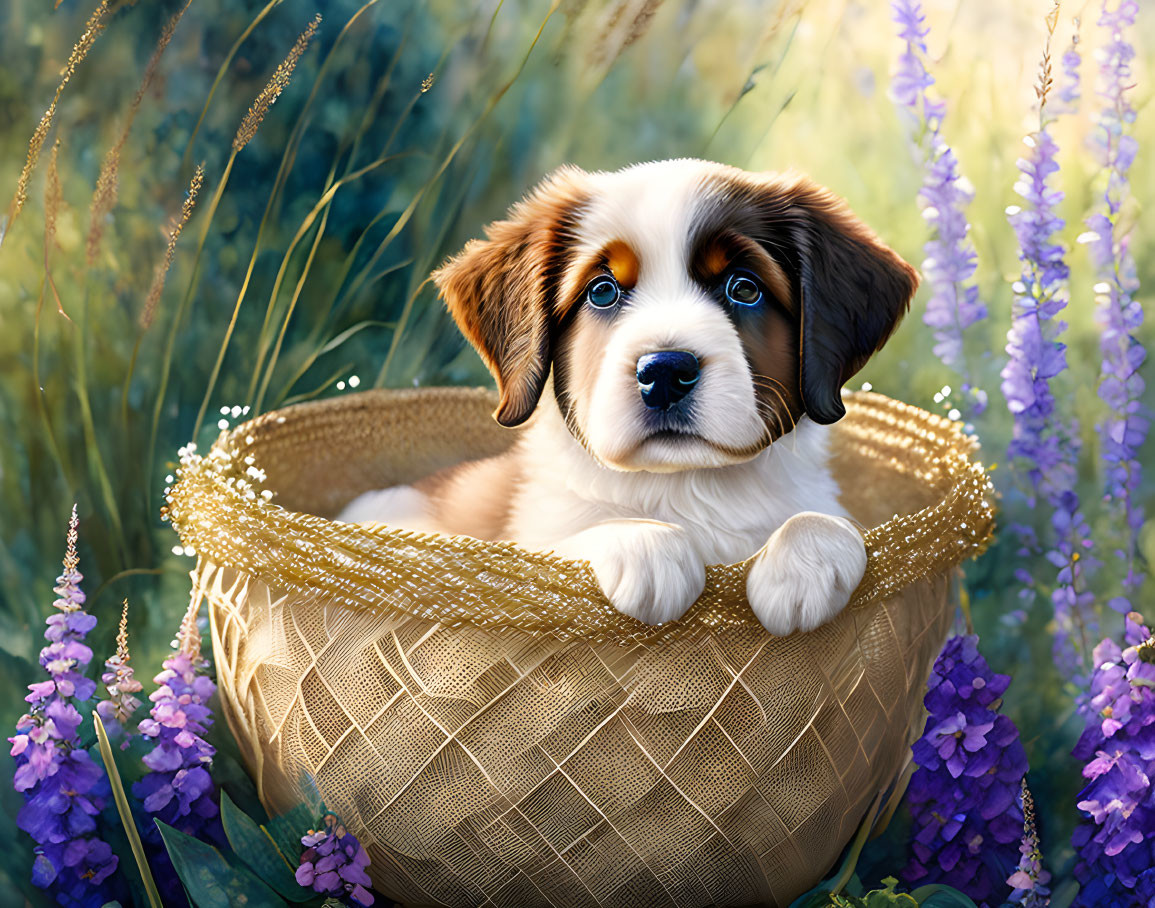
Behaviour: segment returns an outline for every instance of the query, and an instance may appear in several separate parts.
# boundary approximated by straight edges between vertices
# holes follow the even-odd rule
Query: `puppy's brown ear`
[[[583,171],[567,167],[555,172],[510,211],[507,219],[491,223],[486,229],[486,239],[469,241],[462,251],[431,275],[465,337],[473,344],[497,380],[500,401],[493,417],[508,428],[524,422],[536,407],[551,366],[554,328],[565,304],[558,297],[558,287],[568,261],[574,225],[587,196]]]
[[[841,388],[889,338],[908,309],[919,280],[917,271],[887,246],[832,193],[804,180],[787,186],[783,194],[783,226],[793,248],[801,303],[801,390],[806,411],[814,421],[828,425],[844,416]]]
[[[839,390],[885,342],[907,310],[918,283],[917,271],[884,244],[838,197],[808,180],[768,174],[753,175],[726,168],[716,181],[727,204],[719,209],[733,226],[758,241],[789,274],[800,320],[800,388],[806,413],[817,423],[831,424],[846,414]]]

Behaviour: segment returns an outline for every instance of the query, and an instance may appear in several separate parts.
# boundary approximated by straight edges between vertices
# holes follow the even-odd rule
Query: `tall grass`
[[[139,604],[132,632],[137,663],[157,666],[183,606],[190,564],[158,517],[164,484],[181,443],[209,444],[222,421],[326,394],[355,373],[363,386],[488,380],[434,298],[427,273],[554,166],[570,160],[589,169],[682,155],[706,156],[754,169],[801,168],[833,188],[907,258],[917,262],[925,232],[914,201],[920,177],[884,86],[895,47],[885,6],[837,0],[665,0],[507,0],[471,5],[448,0],[173,1],[145,4],[10,0],[0,19],[0,189],[10,186],[0,256],[0,680],[15,686],[30,677],[66,502],[80,501],[98,657],[111,648],[117,605],[127,595]],[[997,358],[1012,310],[1008,277],[1017,270],[1015,243],[1005,217],[1019,139],[1029,114],[1040,18],[1033,6],[980,1],[932,6],[938,86],[952,101],[952,143],[978,192],[971,214],[991,334],[972,352],[982,364]],[[1017,628],[1003,627],[1017,545],[1005,538],[969,574],[975,621],[992,664],[1016,675],[1007,708],[1022,728],[1033,766],[1062,760],[1071,731],[1051,668],[1045,613]],[[928,407],[950,377],[929,353],[928,333],[915,313],[862,377],[880,390]],[[1088,207],[1094,163],[1080,141],[1088,125],[1085,113],[1062,122],[1069,223]],[[1091,305],[1072,299],[1070,360],[1098,361]],[[1070,803],[1070,782],[1033,779],[1045,842],[1065,843],[1047,804]],[[255,102],[319,9],[325,17],[271,94]],[[1005,447],[1010,420],[992,406],[982,439],[995,460]],[[1135,237],[1143,287],[1155,285],[1150,233]],[[28,848],[8,830],[0,839],[23,864],[11,879],[22,886]],[[1073,409],[1093,426],[1094,388],[1076,388]],[[1136,167],[1132,188],[1149,200],[1155,169]],[[1093,437],[1082,467],[1087,485],[1095,484]],[[1152,117],[1144,117],[1139,145],[1155,148]],[[0,718],[10,726],[21,704],[5,697]],[[1090,271],[1077,248],[1072,287]],[[1155,47],[1155,21],[1146,17],[1144,48]],[[1149,526],[1140,541],[1151,560],[1155,534]]]

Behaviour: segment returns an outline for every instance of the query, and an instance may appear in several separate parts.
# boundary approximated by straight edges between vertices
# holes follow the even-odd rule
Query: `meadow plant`
[[[77,41],[45,54],[49,103],[28,144],[15,147],[16,192],[0,230],[4,262],[0,314],[11,319],[26,295],[57,301],[28,332],[32,376],[0,400],[0,421],[19,434],[16,457],[0,449],[0,478],[28,471],[28,483],[0,483],[9,510],[31,516],[69,489],[97,488],[108,538],[88,538],[106,585],[185,568],[157,554],[171,542],[157,532],[154,510],[168,451],[195,435],[222,395],[236,415],[328,393],[367,361],[379,369],[375,384],[476,383],[485,371],[446,324],[424,281],[435,261],[550,167],[568,158],[595,166],[702,151],[712,137],[696,106],[710,73],[700,64],[704,26],[675,53],[662,3],[594,23],[597,4],[551,3],[543,22],[497,13],[469,24],[421,4],[335,4],[347,24],[327,43],[317,24],[277,22],[275,0],[255,14],[179,2],[150,20],[122,4],[95,1]],[[997,587],[1014,572],[1025,592],[1050,597],[1055,622],[1039,635],[1055,663],[1016,670],[1016,691],[1080,710],[1087,727],[1074,752],[1087,782],[1075,805],[1073,762],[1054,710],[1016,712],[1031,751],[1037,804],[1027,789],[1025,748],[1001,701],[1009,678],[992,672],[972,636],[951,638],[933,669],[909,796],[914,822],[906,880],[954,884],[984,904],[1046,905],[1051,885],[1038,834],[1064,841],[1078,813],[1073,849],[1047,855],[1058,893],[1080,881],[1076,905],[1155,904],[1154,845],[1144,834],[1155,828],[1155,643],[1137,615],[1127,617],[1123,646],[1106,639],[1090,653],[1104,601],[1123,614],[1140,601],[1144,387],[1131,181],[1136,178],[1135,0],[1104,0],[1097,20],[1107,41],[1075,32],[1051,79],[1049,44],[1038,87],[1038,113],[1018,167],[1009,217],[980,221],[983,203],[1012,181],[982,181],[979,201],[959,162],[981,174],[975,142],[1003,143],[1007,129],[961,128],[975,103],[949,86],[963,41],[932,62],[922,4],[893,0],[902,51],[889,88],[897,106],[915,126],[928,300],[923,318],[939,361],[962,375],[966,414],[990,450],[1007,447],[1020,495],[1006,494],[1007,525],[971,587]],[[87,642],[96,620],[84,611],[73,535],[40,662],[51,678],[34,685],[12,741],[20,826],[37,840],[33,880],[66,904],[102,904],[121,875],[96,821],[108,799],[104,772],[82,746],[81,703],[94,695]],[[208,732],[213,687],[193,617],[187,616],[139,731],[147,774],[130,789],[168,903],[185,898],[152,820],[220,846],[223,840]],[[1095,144],[1102,185],[1080,240],[1090,247],[1098,315],[1102,461],[1082,456],[1073,389],[1087,378],[1078,312],[1088,295],[1063,239],[1078,200],[1077,167],[1060,172],[1058,138],[1071,135],[1080,103],[1084,44],[1100,45]],[[101,156],[87,140],[96,104],[59,104],[107,26],[154,54],[121,94],[127,102]],[[368,854],[335,816],[304,836],[296,880],[318,895],[369,905]],[[99,713],[111,733],[128,736],[139,702],[122,619],[116,654],[106,661]],[[178,53],[218,63],[211,32],[236,36],[199,111],[181,106],[213,73],[181,62],[178,78],[165,78],[161,60],[183,15],[205,40]],[[22,527],[5,531],[0,557],[5,607],[16,602],[38,567],[25,553],[55,551]],[[199,217],[195,256],[172,311],[162,305],[182,235],[209,173],[218,175]],[[800,14],[798,4],[784,3],[739,96],[746,114],[768,80],[785,85],[793,67],[765,66],[775,29]],[[974,357],[988,302],[995,316],[1011,314],[1005,359]],[[983,636],[987,657],[1011,659],[1041,625],[1025,615],[1021,635]],[[584,94],[556,94],[566,54],[590,37],[579,70]],[[44,184],[44,224],[14,226],[36,175]],[[1126,567],[1119,596],[1095,556],[1117,548]],[[663,81],[626,66],[679,61],[656,96],[636,87]],[[277,844],[289,878],[305,811]],[[163,232],[157,203],[187,185],[180,212]],[[885,355],[908,355],[926,331],[908,324]],[[77,235],[75,189],[93,189],[86,230]],[[149,619],[133,628],[134,653],[149,658]],[[984,407],[999,369],[1006,409]],[[240,312],[247,295],[268,292],[265,313]],[[95,53],[91,72],[109,74],[108,40]],[[313,83],[303,106],[290,88],[290,78]],[[283,59],[258,94],[263,59]],[[777,130],[772,167],[792,154]],[[319,70],[306,52],[311,41],[324,45]],[[980,263],[996,289],[980,297]],[[22,420],[21,401],[32,401],[40,419]],[[806,40],[802,30],[784,29],[782,44]],[[1091,492],[1105,476],[1106,508]],[[997,260],[1017,245],[1017,266]],[[512,54],[511,34],[530,49]],[[765,106],[748,120],[766,126]],[[864,61],[877,42],[860,41]]]
[[[1079,30],[1081,21],[1077,16],[1074,21],[1074,31],[1069,44],[1061,58],[1062,81],[1058,88],[1059,108],[1055,111],[1060,114],[1069,114],[1078,112],[1081,97],[1081,88],[1080,67],[1082,63],[1082,55],[1079,48],[1080,41]],[[1054,26],[1052,24],[1049,29],[1053,33]]]
[[[1018,866],[1006,883],[1014,888],[1007,902],[1034,908],[1045,908],[1049,903],[1050,890],[1047,886],[1052,875],[1044,868],[1035,816],[1033,799],[1024,777],[1021,785],[1020,806],[1023,816],[1023,835],[1019,849],[1021,856]]]
[[[367,852],[356,837],[346,829],[337,816],[328,812],[323,818],[320,829],[308,831],[300,841],[304,847],[295,876],[299,884],[329,898],[345,899],[352,904],[366,908],[374,904],[374,895],[370,892],[371,882],[366,871],[370,863]]]
[[[155,77],[161,58],[171,41],[180,20],[192,0],[185,0],[185,4],[172,15],[165,25],[152,55],[147,64],[140,85],[131,102],[118,140],[106,153],[98,176],[90,207],[89,226],[86,245],[86,258],[89,268],[94,265],[99,254],[105,224],[117,202],[120,160],[130,135],[131,129],[145,96]]]
[[[1118,612],[1127,613],[1143,577],[1136,558],[1138,535],[1144,520],[1144,510],[1138,499],[1142,471],[1138,454],[1150,425],[1141,400],[1146,385],[1139,371],[1147,355],[1137,336],[1144,317],[1142,305],[1134,296],[1139,287],[1135,261],[1121,217],[1130,194],[1129,175],[1139,147],[1131,131],[1136,115],[1127,94],[1134,86],[1132,63],[1135,53],[1129,37],[1139,10],[1138,0],[1103,0],[1098,23],[1109,37],[1099,56],[1099,109],[1094,143],[1106,182],[1097,210],[1085,222],[1088,229],[1081,239],[1088,244],[1099,277],[1095,285],[1097,316],[1101,326],[1100,343],[1101,361],[1099,395],[1110,413],[1099,427],[1106,480],[1106,499],[1124,538],[1117,552],[1126,565],[1121,594],[1108,603]]]
[[[1011,326],[1007,336],[1007,361],[1001,373],[1001,389],[1014,422],[1008,455],[1026,480],[1024,491],[1029,512],[1043,507],[1050,513],[1051,537],[1045,544],[1047,563],[1057,571],[1043,579],[1031,574],[1027,557],[1015,573],[1028,590],[1049,588],[1056,625],[1053,637],[1053,653],[1057,665],[1069,678],[1078,674],[1088,653],[1088,634],[1095,633],[1094,596],[1086,581],[1095,561],[1087,556],[1092,545],[1089,526],[1082,512],[1077,487],[1080,440],[1078,424],[1058,410],[1052,383],[1067,370],[1066,347],[1060,339],[1067,326],[1060,316],[1068,305],[1070,272],[1059,236],[1066,222],[1057,214],[1065,193],[1053,184],[1059,172],[1058,147],[1052,133],[1048,102],[1053,86],[1049,47],[1057,19],[1057,7],[1048,19],[1048,37],[1035,89],[1039,116],[1037,128],[1024,139],[1027,154],[1016,162],[1020,175],[1013,189],[1023,201],[1006,209],[1018,243],[1021,274],[1012,286],[1014,296]],[[1077,60],[1064,59],[1071,67],[1066,73],[1065,98],[1068,103],[1078,96]],[[1021,554],[1034,555],[1035,530],[1031,527],[1015,526],[1019,536],[1028,543]]]
[[[135,695],[142,690],[142,685],[134,676],[134,671],[129,660],[127,620],[128,604],[126,599],[123,605],[122,614],[117,637],[117,650],[105,661],[105,672],[100,676],[108,696],[97,704],[97,711],[103,722],[110,738],[123,737],[121,748],[128,749],[130,732],[125,727],[142,703]]]
[[[32,174],[54,121],[61,95],[101,33],[105,29],[110,11],[109,0],[103,0],[91,14],[80,38],[74,46],[65,66],[52,101],[42,116],[30,140],[25,164],[17,181],[15,193],[5,218],[0,224],[0,246],[26,201],[28,189]]]
[[[139,733],[151,743],[151,749],[142,759],[149,772],[132,787],[133,794],[151,817],[146,826],[145,840],[159,846],[160,840],[151,818],[160,820],[184,834],[215,840],[221,839],[217,788],[210,773],[215,749],[204,738],[213,721],[209,702],[217,687],[205,672],[206,661],[201,654],[201,638],[196,622],[198,599],[190,605],[175,642],[176,652],[164,661],[163,670],[154,678],[157,688],[149,697],[153,704],[149,718],[139,722]],[[180,884],[166,852],[160,847],[155,872],[162,894],[174,901],[183,898]]]
[[[935,341],[934,352],[942,362],[963,376],[969,415],[978,416],[986,409],[987,397],[967,363],[965,340],[968,329],[988,316],[986,305],[981,301],[975,278],[977,259],[965,210],[975,196],[972,185],[961,173],[957,157],[944,135],[945,101],[932,98],[929,89],[936,83],[927,66],[927,27],[921,5],[917,0],[894,0],[890,6],[903,46],[891,84],[892,97],[916,125],[917,145],[925,173],[919,198],[923,216],[931,230],[931,237],[925,246],[921,271],[931,290],[923,316],[924,323],[933,329]]]
[[[1082,775],[1090,781],[1079,794],[1078,809],[1084,813],[1071,841],[1080,857],[1073,873],[1082,886],[1075,904],[1081,908],[1114,904],[1155,905],[1155,638],[1139,613],[1130,613],[1125,617],[1124,648],[1108,637],[1095,648],[1087,724],[1072,754],[1085,764]]]
[[[83,675],[93,655],[84,638],[96,626],[96,618],[84,610],[85,595],[79,586],[83,576],[78,569],[78,516],[74,505],[69,524],[62,574],[57,578],[55,609],[44,635],[49,644],[41,650],[40,662],[50,679],[29,685],[29,710],[17,723],[16,736],[9,738],[16,763],[13,787],[25,797],[16,824],[37,842],[31,880],[37,886],[50,889],[61,905],[99,906],[115,898],[109,879],[118,866],[118,858],[97,832],[97,819],[109,795],[106,775],[81,744],[79,729],[83,718],[79,708],[95,694],[95,683]]]
[[[945,883],[963,891],[982,906],[1002,905],[1012,887],[1007,883],[1017,863],[1025,821],[1019,798],[1028,763],[1014,722],[998,711],[1011,677],[993,673],[979,652],[977,636],[969,635],[951,637],[932,668],[924,703],[929,713],[924,731],[912,748],[916,766],[907,793],[913,819],[910,847],[912,856],[902,875],[911,884]]]

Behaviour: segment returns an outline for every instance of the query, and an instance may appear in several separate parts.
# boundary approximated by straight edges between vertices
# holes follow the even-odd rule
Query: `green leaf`
[[[906,893],[896,893],[889,889],[884,890],[875,890],[868,893],[864,900],[865,908],[918,908],[918,902],[910,895]]]
[[[922,908],[977,908],[976,904],[968,896],[954,888],[943,884],[935,884],[921,887],[910,893]]]
[[[133,854],[151,908],[160,908],[161,900],[150,870],[143,846],[135,824],[104,725],[99,714],[94,710],[92,714],[97,737],[99,749],[110,783],[118,813]]]
[[[305,804],[299,804],[286,814],[272,817],[268,824],[264,827],[282,855],[289,861],[296,860],[304,850],[300,839],[310,828],[314,828],[320,815],[320,811],[315,811]]]
[[[221,819],[228,841],[234,852],[258,877],[282,896],[292,902],[307,902],[316,895],[313,891],[300,886],[295,879],[294,868],[289,865],[287,858],[276,845],[268,832],[237,807],[227,793],[221,791]]]
[[[287,903],[260,880],[243,867],[231,865],[215,847],[178,831],[159,820],[155,820],[175,869],[192,903],[198,908],[230,908],[235,905],[244,905],[250,908],[287,908]]]

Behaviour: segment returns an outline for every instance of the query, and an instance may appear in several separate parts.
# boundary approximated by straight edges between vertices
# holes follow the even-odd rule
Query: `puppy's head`
[[[836,196],[804,179],[752,173],[703,161],[677,160],[638,165],[614,173],[587,173],[571,167],[555,172],[497,223],[433,275],[453,315],[496,377],[501,398],[494,417],[506,427],[522,423],[538,405],[552,368],[554,399],[571,432],[601,464],[618,469],[662,472],[723,465],[747,460],[793,428],[804,415],[819,423],[832,423],[845,414],[839,390],[887,340],[908,307],[917,283],[916,271],[882,243]]]

